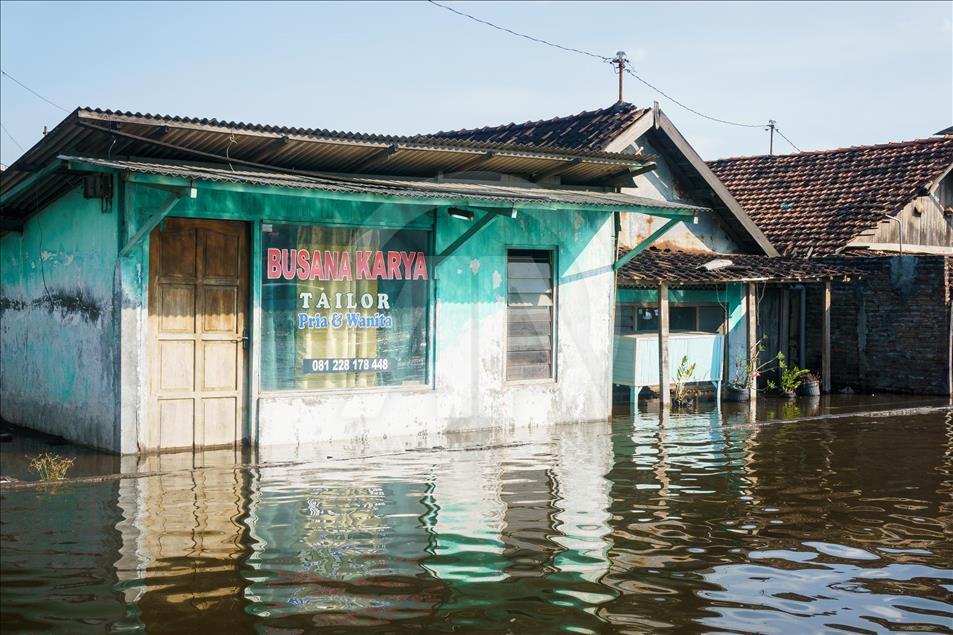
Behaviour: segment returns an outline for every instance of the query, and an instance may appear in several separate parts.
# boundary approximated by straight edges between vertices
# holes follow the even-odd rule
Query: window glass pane
[[[637,322],[638,332],[658,332],[658,309],[651,307],[637,307]]]
[[[699,322],[698,330],[703,332],[714,333],[721,333],[725,315],[724,309],[720,306],[699,306],[698,322]]]
[[[289,224],[264,224],[263,228],[262,319],[261,385],[264,390],[340,388],[362,386],[384,386],[426,383],[429,289],[428,249],[429,236],[427,231],[336,227]]]
[[[670,331],[692,331],[696,330],[696,307],[692,306],[691,307],[678,306],[670,308],[669,323]]]
[[[545,378],[552,377],[553,359],[553,322],[555,294],[552,272],[551,252],[539,250],[509,250],[507,265],[507,338],[506,377],[511,380]]]

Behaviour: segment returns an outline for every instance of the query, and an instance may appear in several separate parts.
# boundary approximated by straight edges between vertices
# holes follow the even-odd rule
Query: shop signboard
[[[289,390],[420,384],[426,383],[429,289],[429,234],[426,230],[340,227],[284,223],[263,225],[262,246],[262,390]]]

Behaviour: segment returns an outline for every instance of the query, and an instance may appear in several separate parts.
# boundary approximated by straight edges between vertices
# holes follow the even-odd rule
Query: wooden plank
[[[519,262],[511,259],[507,266],[507,278],[532,278],[536,279],[541,278],[546,279],[550,279],[551,275],[549,262],[535,262],[523,261]]]
[[[507,344],[507,349],[512,352],[521,351],[552,351],[552,346],[551,335],[547,334],[539,335],[513,336],[508,337]]]
[[[754,349],[758,340],[757,329],[757,306],[756,283],[748,282],[746,286],[747,295],[746,300],[747,334],[747,349],[749,352]],[[749,385],[749,393],[751,401],[755,401],[757,394],[757,382],[754,378]]]
[[[551,309],[547,307],[512,307],[509,312],[507,319],[509,323],[532,322],[549,322]]]
[[[664,282],[659,284],[658,289],[659,321],[658,337],[659,341],[659,371],[660,405],[663,409],[671,404],[670,385],[669,354],[669,308],[668,285]]]
[[[822,367],[821,372],[822,390],[826,393],[831,391],[831,363],[830,348],[831,326],[831,281],[826,281],[824,286],[823,299],[822,340]]]
[[[550,277],[545,278],[509,278],[507,287],[508,293],[523,294],[550,294],[554,291]]]
[[[551,335],[552,331],[552,325],[549,319],[544,321],[532,322],[510,322],[507,326],[507,335],[510,337],[517,337],[537,335]]]

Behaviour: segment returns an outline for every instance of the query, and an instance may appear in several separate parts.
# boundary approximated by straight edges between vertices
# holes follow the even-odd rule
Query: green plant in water
[[[771,380],[766,383],[771,390],[778,389],[782,392],[789,395],[794,393],[801,384],[805,381],[805,377],[810,374],[810,369],[801,369],[795,364],[788,365],[785,361],[783,354],[779,352],[778,357],[779,380],[777,384]]]
[[[697,363],[689,364],[687,355],[682,358],[679,366],[676,371],[673,389],[673,404],[677,406],[682,406],[687,404],[689,396],[687,387],[687,383],[694,375],[696,369]]]
[[[781,353],[763,363],[759,363],[759,354],[767,349],[765,342],[766,336],[763,336],[753,345],[748,353],[747,357],[739,355],[735,357],[735,366],[732,378],[728,383],[731,388],[738,390],[747,390],[751,385],[755,384],[762,371],[768,367],[776,360],[780,361],[783,357]]]
[[[39,474],[42,480],[62,480],[74,463],[74,459],[60,456],[49,452],[43,452],[43,453],[31,459],[30,466],[33,470]]]

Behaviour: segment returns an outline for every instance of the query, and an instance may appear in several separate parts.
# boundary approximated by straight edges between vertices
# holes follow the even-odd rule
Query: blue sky
[[[78,105],[296,126],[402,134],[547,118],[609,105],[616,100],[616,78],[607,64],[505,35],[423,2],[281,4],[91,3],[1,3],[0,8],[0,62],[6,72],[68,110]],[[625,49],[639,74],[686,104],[720,118],[757,123],[776,118],[779,128],[803,150],[882,142],[928,136],[953,123],[953,3],[742,3],[458,2],[455,8],[532,35],[610,56]],[[704,159],[766,153],[767,132],[712,123],[685,111],[629,78],[626,99],[646,106],[656,99]],[[39,140],[43,125],[53,126],[65,115],[4,78],[0,84],[0,121],[23,147]],[[22,151],[3,133],[0,160],[9,165]],[[775,146],[784,153],[792,149],[779,139]]]

